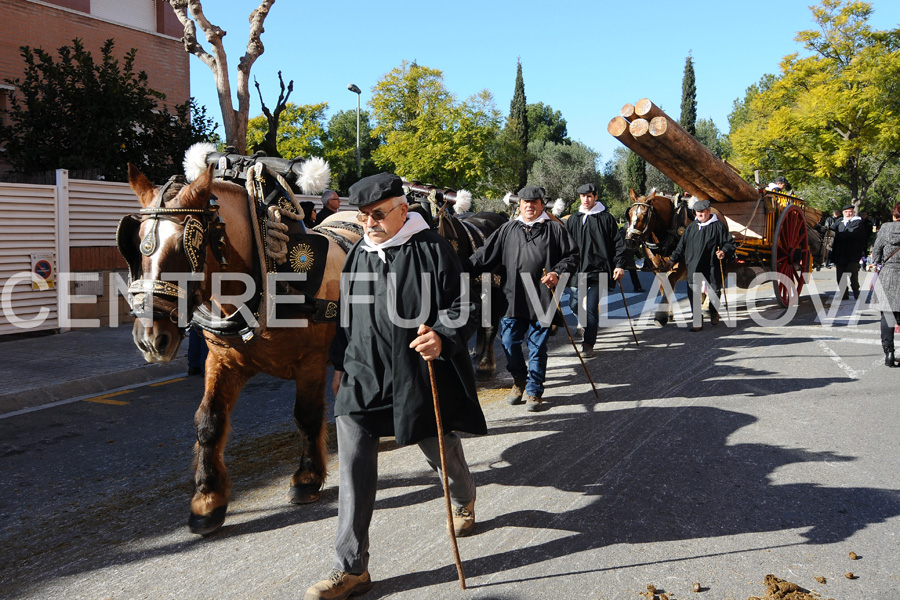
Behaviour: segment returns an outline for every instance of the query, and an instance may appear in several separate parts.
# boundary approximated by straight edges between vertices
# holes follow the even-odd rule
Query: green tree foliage
[[[571,211],[578,200],[576,191],[579,186],[586,183],[593,183],[602,189],[602,178],[597,169],[598,153],[580,142],[574,142],[570,144],[562,144],[540,141],[534,141],[529,144],[529,153],[535,158],[528,176],[528,184],[544,187],[551,202],[562,197]]]
[[[629,190],[633,190],[638,195],[646,195],[647,171],[647,164],[645,160],[634,152],[629,151],[626,164],[627,180],[627,186]]]
[[[696,132],[697,112],[695,74],[691,55],[689,54],[686,59],[685,63],[682,86],[682,90],[681,113],[679,121],[680,125],[693,136]]]
[[[323,155],[323,140],[325,136],[325,115],[327,108],[327,103],[300,105],[288,102],[280,116],[277,135],[277,150],[283,158],[304,158]],[[262,147],[269,125],[266,116],[261,114],[251,119],[248,124],[247,147],[255,151]]]
[[[17,89],[10,94],[10,105],[6,115],[9,125],[0,127],[0,139],[4,145],[6,157],[18,172],[31,174],[63,168],[73,170],[98,170],[107,180],[127,180],[127,163],[132,162],[153,179],[164,179],[179,169],[185,150],[191,143],[207,140],[216,125],[192,99],[175,107],[173,114],[161,104],[165,95],[149,87],[147,73],[133,69],[137,49],[128,50],[121,64],[114,54],[114,40],[108,39],[102,47],[99,63],[84,47],[80,39],[74,39],[72,45],[58,48],[58,62],[49,52],[24,46],[20,48],[25,67],[23,79],[6,80]]]
[[[729,147],[727,141],[716,126],[712,119],[701,119],[697,120],[694,137],[718,158],[727,158],[727,154]]]
[[[517,71],[514,92],[510,105],[510,111],[506,126],[515,145],[517,152],[514,158],[518,174],[516,190],[520,189],[526,185],[528,173],[529,122],[522,70],[521,59],[517,63]]]
[[[375,163],[383,168],[390,167],[403,177],[454,189],[466,188],[477,196],[485,192],[484,182],[490,169],[490,148],[495,144],[500,128],[501,115],[495,108],[491,94],[485,90],[460,103],[444,86],[442,71],[405,62],[384,76],[376,85],[369,105],[376,125],[371,134],[382,138],[383,142],[372,154]]]
[[[358,180],[356,160],[356,110],[339,111],[332,116],[327,125],[327,133],[324,144],[324,157],[329,163],[331,171],[331,188],[344,195],[349,192],[349,187]],[[369,112],[360,110],[360,161],[362,178],[377,173],[381,170],[371,156],[380,144],[380,138],[372,136]],[[383,165],[384,170],[393,171],[394,167],[390,165]]]
[[[781,74],[749,90],[745,99],[730,119],[734,125],[730,137],[739,166],[746,175],[758,169],[766,173],[785,172],[794,186],[814,184],[819,178],[846,190],[853,202],[863,202],[885,169],[897,162],[900,150],[900,30],[874,31],[866,24],[872,12],[871,4],[857,1],[826,0],[811,9],[818,29],[799,32],[796,39],[812,54],[804,58],[795,53],[785,57],[780,65]]]
[[[529,136],[529,141],[543,141],[558,144],[567,144],[572,142],[567,136],[567,128],[566,121],[559,111],[555,111],[548,105],[539,103],[527,105],[527,120]]]

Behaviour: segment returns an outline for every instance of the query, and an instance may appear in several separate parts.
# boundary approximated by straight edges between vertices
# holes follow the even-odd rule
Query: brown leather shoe
[[[703,327],[701,326],[697,326],[699,327],[693,327],[689,328],[689,331],[692,332],[699,332],[703,330]]]
[[[469,535],[473,532],[475,524],[475,514],[474,507],[475,501],[474,499],[465,506],[454,506],[452,510],[452,518],[454,530],[456,537],[464,537]]]
[[[714,326],[718,325],[720,321],[720,316],[717,314],[712,314],[710,318],[711,325]]]
[[[526,410],[530,412],[537,412],[542,410],[542,401],[540,397],[527,394],[525,394],[523,398],[524,398],[526,405]]]
[[[363,594],[371,589],[373,585],[368,570],[358,576],[338,570],[333,570],[329,577],[319,582],[307,590],[303,600],[344,600],[350,597]]]
[[[527,380],[521,379],[515,379],[512,387],[506,398],[507,403],[511,405],[516,405],[524,403],[523,396]]]

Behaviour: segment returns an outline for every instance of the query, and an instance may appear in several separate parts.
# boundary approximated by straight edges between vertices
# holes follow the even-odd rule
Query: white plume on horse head
[[[503,199],[503,203],[508,207],[512,204],[513,204],[513,195],[511,192],[507,192]]]
[[[330,181],[330,168],[328,162],[319,157],[311,157],[300,166],[300,174],[297,181],[304,194],[311,195],[320,193],[326,189]]]
[[[454,209],[457,213],[465,212],[470,209],[472,202],[472,194],[468,191],[464,189],[460,189],[456,194]]]
[[[198,142],[189,147],[185,154],[183,164],[184,172],[188,182],[193,182],[207,167],[207,163],[206,159],[209,154],[217,151],[216,146],[208,142]]]
[[[558,198],[554,203],[551,211],[553,215],[557,217],[561,217],[566,208],[566,203],[562,198]]]

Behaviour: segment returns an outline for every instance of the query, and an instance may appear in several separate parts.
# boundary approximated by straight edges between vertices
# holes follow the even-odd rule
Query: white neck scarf
[[[594,214],[598,214],[604,211],[607,208],[600,202],[598,200],[590,210],[585,210],[583,205],[579,208],[579,212],[584,215],[583,219],[583,223],[587,221],[588,216]]]
[[[843,218],[843,223],[845,226],[850,222],[854,221],[855,220],[862,220],[860,219],[862,218],[857,215],[854,216],[849,218]]]
[[[430,229],[422,216],[414,212],[407,213],[407,220],[398,232],[394,236],[382,243],[376,243],[372,242],[367,233],[363,239],[363,243],[359,247],[368,252],[376,252],[381,261],[387,263],[384,249],[401,245],[405,243],[415,234],[421,231]]]
[[[516,220],[530,227],[537,223],[549,220],[549,216],[547,214],[545,210],[541,215],[534,220],[530,222],[526,222],[522,215],[517,216]]]
[[[715,214],[711,214],[710,218],[705,222],[701,222],[697,221],[700,228],[702,228],[711,224],[718,221],[717,215]]]

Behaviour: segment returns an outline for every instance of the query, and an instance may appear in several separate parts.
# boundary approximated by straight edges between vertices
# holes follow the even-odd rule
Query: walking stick
[[[617,281],[622,297],[629,323],[637,347],[639,347],[639,343],[633,326],[628,305],[623,286],[622,285],[621,280]]]
[[[564,317],[562,318],[568,336],[578,357],[592,386],[596,398],[599,399],[599,395],[590,373],[579,351],[566,321]],[[550,289],[551,293],[561,316],[562,316],[562,309],[553,289]],[[544,276],[546,276],[546,270],[543,269]]]
[[[434,406],[439,445],[442,481],[447,515],[447,522],[453,550],[455,562],[461,589],[466,590],[465,577],[460,556],[452,518],[452,513],[446,462],[446,458],[442,422],[437,389],[433,365],[433,361],[427,361],[431,388]]]
[[[720,271],[722,278],[722,294],[724,301],[726,310],[726,314],[730,313],[728,306],[724,272],[723,261],[720,257],[719,261],[720,265]],[[717,248],[717,252],[721,249]]]

